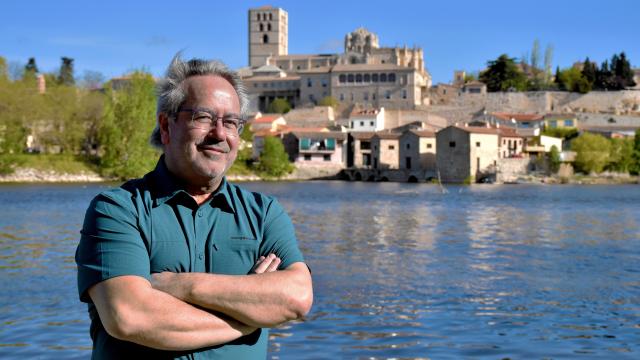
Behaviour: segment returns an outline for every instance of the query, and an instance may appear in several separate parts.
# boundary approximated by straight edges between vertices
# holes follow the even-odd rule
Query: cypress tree
[[[58,84],[64,85],[71,86],[75,84],[73,73],[73,63],[74,59],[66,57],[62,57],[60,62],[62,62],[57,80]]]
[[[596,75],[597,69],[594,63],[590,62],[589,58],[587,57],[584,62],[583,68],[582,70],[582,74],[592,87],[595,83],[596,79]]]
[[[23,80],[35,80],[35,76],[39,71],[34,57],[30,57],[32,58],[29,58],[28,62],[25,66],[23,76]]]

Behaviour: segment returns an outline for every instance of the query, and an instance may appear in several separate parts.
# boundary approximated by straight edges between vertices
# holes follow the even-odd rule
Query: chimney
[[[46,80],[43,74],[39,74],[37,77],[37,83],[38,91],[40,94],[44,94],[46,91]]]

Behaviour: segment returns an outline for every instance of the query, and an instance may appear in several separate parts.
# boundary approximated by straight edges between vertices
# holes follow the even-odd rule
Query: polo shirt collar
[[[147,175],[150,179],[153,186],[153,190],[155,194],[154,199],[154,206],[157,207],[178,196],[190,196],[184,189],[181,181],[169,171],[165,163],[164,155],[162,155],[153,171]],[[218,189],[212,197],[206,204],[213,207],[217,206],[223,209],[226,208],[235,214],[235,208],[232,199],[230,185],[224,176]]]

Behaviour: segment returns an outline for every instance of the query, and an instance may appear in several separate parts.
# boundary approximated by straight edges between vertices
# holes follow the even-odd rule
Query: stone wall
[[[498,167],[497,182],[501,183],[506,182],[514,182],[518,180],[521,176],[527,175],[529,167],[530,162],[530,158],[504,158],[498,160]]]

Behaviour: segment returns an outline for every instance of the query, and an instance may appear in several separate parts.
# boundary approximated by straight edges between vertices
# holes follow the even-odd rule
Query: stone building
[[[401,135],[399,142],[399,151],[400,169],[435,172],[436,166],[436,137],[434,132],[423,130],[407,130]]]
[[[424,56],[422,48],[394,47],[380,47],[378,36],[363,28],[359,28],[345,36],[343,54],[288,54],[288,16],[285,10],[271,7],[261,7],[249,10],[249,68],[241,71],[251,99],[251,106],[254,111],[265,111],[271,101],[277,97],[284,97],[295,107],[306,105],[317,105],[324,97],[331,96],[344,104],[361,104],[378,108],[383,107],[395,109],[413,109],[417,106],[428,103],[428,89],[431,85],[431,77],[424,67]]]
[[[398,132],[386,131],[377,132],[371,139],[373,162],[373,169],[392,170],[400,168],[399,141],[402,134]]]
[[[495,175],[499,154],[499,134],[498,129],[482,127],[466,127],[450,126],[436,133],[436,157],[437,169],[443,182],[456,183],[461,183],[468,179],[479,179],[491,173]]]

